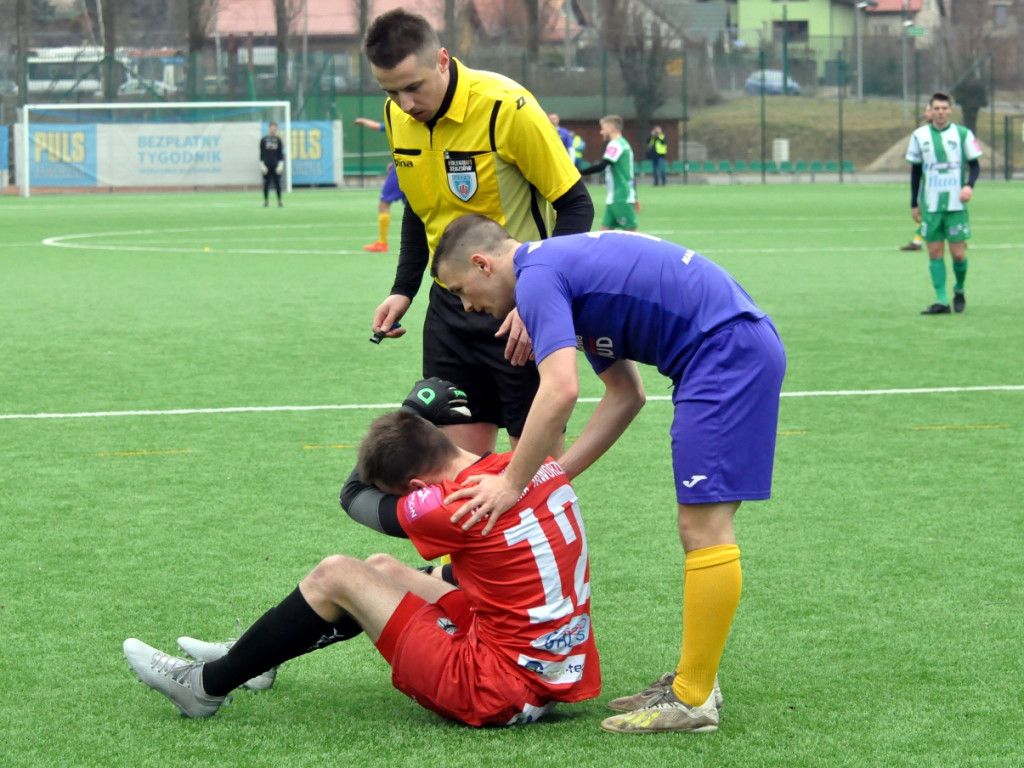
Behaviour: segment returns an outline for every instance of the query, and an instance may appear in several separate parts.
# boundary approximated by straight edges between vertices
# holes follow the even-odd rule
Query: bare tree
[[[117,45],[116,22],[118,14],[118,0],[104,0],[102,8],[102,16],[104,47],[104,68],[103,77],[104,97],[106,101],[111,102],[116,101],[117,91],[117,85],[120,79],[116,61],[115,53]]]
[[[15,12],[18,57],[18,70],[17,74],[20,92],[21,104],[27,104],[27,75],[25,71],[28,48],[28,35],[30,27],[29,8],[29,0],[17,0],[16,13]]]
[[[454,51],[457,41],[456,5],[455,0],[444,0],[444,30],[442,38],[442,45]]]
[[[360,40],[366,34],[366,30],[370,25],[370,0],[356,0],[359,5],[359,32]],[[367,87],[369,82],[368,77],[370,70],[369,66],[364,66],[365,61],[360,61],[359,72],[359,92],[362,93]],[[358,135],[363,136],[362,131]]]
[[[187,32],[189,59],[187,87],[190,98],[194,98],[199,91],[199,62],[206,44],[213,10],[211,0],[187,0]]]
[[[496,14],[488,16],[487,26],[481,30],[481,41],[487,44],[497,43],[521,46],[525,51],[528,60],[532,63],[539,61],[543,33],[561,13],[563,0],[516,0],[501,4]],[[450,42],[454,42],[454,31],[448,36]],[[569,1],[565,0],[565,8],[569,9]]]
[[[666,74],[667,51],[663,41],[661,23],[653,19],[647,21],[642,11],[635,6],[631,0],[602,0],[602,35],[606,49],[617,57],[622,76],[629,91],[633,96],[637,117],[637,139],[645,142],[649,127],[654,113],[666,100],[664,85]]]
[[[983,77],[986,71],[983,62],[992,49],[991,31],[988,21],[991,12],[988,0],[960,0],[955,4],[949,1],[937,0],[942,22],[940,33],[946,69],[942,78],[951,83],[951,94],[962,111],[962,123],[976,134],[978,113],[989,104],[988,78]]]
[[[279,97],[284,88],[284,78],[287,64],[288,44],[291,23],[294,11],[293,2],[289,0],[273,0],[274,13],[275,17],[277,59],[276,74],[276,93]]]
[[[524,0],[524,8],[526,15],[526,41],[527,57],[530,62],[535,62],[539,59],[540,39],[540,0]]]

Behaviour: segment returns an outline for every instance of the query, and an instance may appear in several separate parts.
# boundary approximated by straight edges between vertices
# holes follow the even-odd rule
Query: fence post
[[[1013,118],[1008,115],[1004,117],[1004,180],[1010,181],[1012,177],[1012,159],[1011,155],[1012,149],[1012,140],[1011,135],[1013,128]]]
[[[766,90],[765,53],[763,49],[759,53],[759,65],[761,84],[760,95],[761,105],[761,113],[760,117],[761,137],[760,155],[762,184],[766,183],[765,174],[766,150]]]
[[[683,139],[683,152],[682,156],[683,168],[683,183],[688,184],[688,103],[687,82],[688,66],[686,51],[682,50],[682,117]]]
[[[608,59],[607,51],[602,49],[602,108],[601,115],[603,116],[608,114],[607,102],[608,94],[608,81],[607,77]]]
[[[989,51],[989,73],[990,77],[989,90],[990,116],[990,147],[992,147],[991,170],[991,177],[994,181],[996,177],[996,164],[994,148],[995,136],[995,102],[996,98],[995,89],[994,66],[994,54]]]
[[[844,85],[839,88],[838,93],[838,145],[839,177],[840,183],[843,183],[843,93],[845,89],[845,68],[844,64],[843,53],[840,51],[838,65],[840,80]]]

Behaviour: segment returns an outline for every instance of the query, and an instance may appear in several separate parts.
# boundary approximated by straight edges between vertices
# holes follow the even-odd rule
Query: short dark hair
[[[481,251],[489,254],[497,252],[503,243],[512,239],[503,226],[489,218],[480,214],[464,214],[448,224],[435,250],[431,267],[431,275],[436,278],[439,265],[468,261],[472,251]]]
[[[402,8],[396,8],[378,16],[370,23],[363,40],[363,49],[371,64],[382,69],[392,69],[409,56],[433,56],[440,48],[440,42],[436,32],[424,16],[409,12]]]
[[[952,105],[953,101],[950,95],[943,92],[934,92],[929,101],[929,107],[936,101],[944,101]]]
[[[459,450],[444,432],[412,411],[398,410],[374,419],[358,450],[358,467],[362,482],[390,489],[403,489],[407,487],[411,479],[443,468],[446,464],[459,455]]]

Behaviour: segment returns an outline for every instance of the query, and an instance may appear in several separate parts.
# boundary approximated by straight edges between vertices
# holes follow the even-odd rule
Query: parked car
[[[320,76],[319,85],[320,89],[324,91],[340,91],[346,88],[346,79],[341,75],[336,74],[332,76],[330,73],[324,73]]]
[[[775,95],[784,94],[783,86],[784,78],[783,71],[766,69],[754,71],[747,79],[743,88],[747,93],[758,94],[762,91],[762,79],[765,94]],[[791,76],[785,79],[787,86],[790,95],[799,95],[801,91],[800,85]]]
[[[132,77],[126,80],[121,85],[118,90],[119,96],[134,95],[143,95],[152,92],[159,96],[164,96],[177,92],[177,86],[171,85],[159,80],[144,80]]]

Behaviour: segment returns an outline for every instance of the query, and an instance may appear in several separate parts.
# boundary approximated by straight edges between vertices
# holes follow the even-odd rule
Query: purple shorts
[[[405,198],[404,194],[400,188],[396,171],[393,165],[389,165],[380,196],[381,201],[389,204],[399,201],[405,202]]]
[[[674,416],[671,428],[673,463],[678,503],[689,504],[765,499],[770,497],[781,388],[786,366],[785,352],[777,331],[768,317],[755,321],[742,321],[715,332],[703,342],[675,385],[673,393]]]

